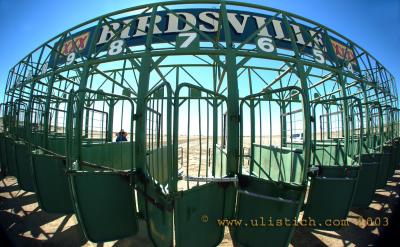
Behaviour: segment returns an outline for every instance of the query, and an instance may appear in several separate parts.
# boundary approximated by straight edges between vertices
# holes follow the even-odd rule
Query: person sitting
[[[127,141],[127,132],[125,132],[122,128],[121,131],[118,133],[117,134],[116,142],[120,142]]]

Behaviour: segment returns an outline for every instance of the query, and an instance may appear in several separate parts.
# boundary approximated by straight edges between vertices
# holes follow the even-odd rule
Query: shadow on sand
[[[37,202],[35,194],[23,191],[19,187],[14,177],[0,177],[0,241],[3,246],[52,246],[56,245],[67,246],[152,246],[146,236],[145,232],[133,237],[111,242],[96,244],[87,241],[76,220],[73,214],[66,215],[58,214],[49,214],[41,210]],[[396,233],[400,232],[399,226],[395,223],[400,221],[399,197],[400,191],[400,171],[396,171],[396,174],[389,181],[386,187],[376,192],[373,202],[369,208],[361,209],[353,208],[348,217],[349,227],[343,227],[335,231],[325,231],[302,227],[297,228],[290,243],[294,246],[347,246],[351,245],[361,246],[376,245],[383,244],[383,239],[394,237]],[[375,218],[389,217],[389,226],[366,226],[365,221],[368,217]],[[361,223],[360,219],[364,219],[364,225]]]

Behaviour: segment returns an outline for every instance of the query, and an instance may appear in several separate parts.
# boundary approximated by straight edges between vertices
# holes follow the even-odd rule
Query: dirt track
[[[87,241],[84,237],[78,225],[74,215],[69,215],[49,214],[41,210],[37,203],[35,194],[26,192],[19,188],[15,178],[11,177],[1,177],[0,184],[0,242],[6,246],[9,244],[17,246],[91,246],[152,246],[147,240],[145,232],[141,232],[138,236],[117,241],[100,244],[95,244]],[[366,221],[367,217],[391,217],[394,209],[399,207],[400,183],[400,171],[397,171],[395,176],[390,180],[384,190],[377,191],[373,202],[368,209],[358,210],[354,210],[350,213],[349,218],[350,226],[341,229],[337,231],[327,231],[313,230],[305,228],[300,228],[296,230],[291,242],[291,246],[370,246],[375,244],[380,235],[388,229],[387,227],[378,227],[366,226]],[[226,231],[225,238],[220,246],[233,246],[229,235]],[[393,220],[390,224],[400,224]]]

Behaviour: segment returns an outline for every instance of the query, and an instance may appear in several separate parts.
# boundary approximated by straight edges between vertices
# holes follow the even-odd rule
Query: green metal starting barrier
[[[9,168],[7,158],[7,144],[6,146],[8,133],[7,134],[8,123],[8,119],[9,119],[7,110],[8,112],[9,105],[12,104],[8,102],[6,103],[1,103],[0,108],[1,106],[1,121],[0,146],[0,150],[1,158],[0,156],[1,162],[1,174],[5,176],[9,175]]]
[[[12,176],[17,176],[17,171],[15,155],[15,148],[14,139],[10,136],[6,136],[5,139],[5,148],[7,164],[7,175]]]
[[[73,213],[73,202],[70,195],[66,173],[66,157],[49,151],[47,150],[37,149],[32,151],[32,164],[36,193],[40,207],[45,211],[49,213],[62,213],[66,214]]]
[[[307,172],[310,160],[309,154],[310,130],[307,126],[305,121],[310,115],[309,108],[306,107],[301,89],[297,87],[287,87],[275,90],[266,91],[248,96],[242,99],[240,106],[242,119],[240,133],[241,138],[240,151],[242,149],[237,202],[235,217],[247,222],[254,220],[276,223],[277,220],[298,218],[306,190]],[[294,227],[266,227],[261,225],[266,223],[258,222],[259,226],[234,228],[233,236],[234,242],[246,246],[263,246],[270,241],[276,246],[288,246]],[[248,154],[243,153],[245,149],[249,150]],[[265,219],[260,219],[261,215]]]
[[[174,199],[175,242],[177,246],[211,246],[218,245],[222,240],[225,229],[217,224],[218,219],[233,217],[234,204],[234,182],[238,180],[228,172],[225,162],[217,161],[217,156],[223,156],[223,150],[226,144],[226,129],[223,125],[225,115],[227,101],[226,97],[207,89],[186,83],[182,83],[176,88],[174,100],[174,123],[181,123],[173,126],[174,173],[171,191],[178,191],[179,196]],[[178,154],[179,146],[183,147],[183,166],[178,170]],[[209,224],[205,224],[200,219],[206,214]],[[180,173],[181,181],[175,180]]]
[[[0,115],[1,119],[0,124],[0,163],[1,175],[6,176],[7,174],[7,162],[6,155],[5,136],[6,135],[5,128],[5,121],[4,117],[6,116],[5,111],[5,105],[6,104],[2,103],[0,105]]]
[[[47,148],[45,139],[49,137],[45,134],[45,117],[50,118],[50,114],[46,114],[46,99],[42,96],[34,95],[30,103],[29,111],[30,125],[29,139],[33,146]]]
[[[49,213],[73,213],[73,202],[70,193],[66,171],[66,152],[65,148],[66,144],[65,130],[66,126],[66,109],[67,103],[66,99],[54,99],[56,102],[49,103],[50,109],[49,114],[45,114],[45,107],[46,103],[42,97],[34,97],[31,103],[30,111],[31,127],[31,134],[30,138],[34,147],[32,149],[32,172],[39,205],[45,211]],[[45,132],[44,126],[46,115],[50,122],[47,135],[44,134]]]
[[[394,155],[393,160],[393,168],[392,173],[395,173],[395,170],[399,167],[400,163],[400,155],[395,155],[400,153],[400,146],[399,131],[400,133],[399,126],[399,117],[400,111],[399,113],[399,108],[393,107],[392,108],[393,116],[392,120],[393,128],[393,140],[392,138],[393,152]]]
[[[382,150],[379,150],[379,143],[382,143],[383,138],[382,117],[382,111],[379,102],[370,102],[363,105],[368,113],[366,114],[369,118],[367,124],[367,131],[363,137],[365,141],[362,147],[361,153],[357,160],[360,166],[359,176],[352,206],[356,207],[365,208],[369,206],[373,199],[375,192],[379,171],[382,166]]]
[[[148,225],[147,229],[149,237],[155,246],[171,246],[174,238],[173,233],[174,223],[173,212],[173,201],[171,196],[176,189],[176,183],[178,178],[173,165],[172,132],[173,104],[173,93],[169,83],[164,82],[153,88],[149,91],[145,98],[146,108],[146,131],[147,129],[145,154],[146,165],[144,168],[146,175],[140,175],[139,178],[142,182],[143,186],[137,185],[139,205],[143,210]],[[138,162],[140,157],[136,157]]]
[[[387,125],[388,131],[390,134],[389,139],[388,137],[384,146],[384,151],[388,153],[390,153],[390,157],[387,174],[387,180],[389,180],[394,174],[397,164],[398,157],[397,152],[397,148],[394,141],[395,140],[394,136],[395,132],[395,120],[394,122],[395,114],[395,109],[390,105],[386,105],[385,109],[387,112],[388,118]]]
[[[18,176],[18,172],[16,164],[15,141],[16,137],[15,136],[16,115],[15,117],[16,109],[19,106],[14,102],[12,103],[6,104],[5,109],[5,116],[3,120],[4,125],[7,130],[8,128],[8,132],[9,133],[5,134],[5,141],[4,139],[5,146],[5,150],[6,156],[5,154],[7,174],[9,176],[13,176],[17,177]]]
[[[17,119],[16,124],[17,130],[16,134],[16,138],[14,142],[15,160],[15,164],[17,172],[17,176],[18,183],[21,188],[26,191],[33,192],[35,191],[33,178],[32,174],[31,155],[31,147],[27,137],[27,130],[29,130],[28,125],[30,121],[27,120],[28,114],[28,104],[19,104],[16,110],[15,115]]]
[[[135,198],[133,189],[134,153],[133,131],[134,127],[134,101],[128,97],[109,94],[99,91],[85,90],[72,91],[69,97],[67,115],[67,174],[75,212],[81,227],[86,237],[93,242],[100,242],[114,240],[133,235],[138,231],[138,222],[136,212]],[[118,119],[118,115],[113,112],[117,105],[121,106],[120,113],[120,124],[125,123],[129,127],[129,142],[109,143],[107,132],[113,131],[113,121],[109,122],[108,114],[115,114],[113,119]],[[84,124],[86,120],[90,121],[88,125]]]
[[[17,169],[17,177],[19,185],[22,189],[29,192],[33,192],[35,191],[34,186],[34,182],[32,174],[31,157],[30,148],[30,144],[24,141],[15,141],[14,147],[16,156],[15,157],[15,161]]]
[[[5,138],[5,134],[6,133],[2,132],[0,134],[0,155],[1,173],[2,175],[6,175],[7,173],[7,162],[6,155]]]
[[[5,106],[2,125],[4,129],[8,129],[11,133],[9,134],[3,133],[0,141],[1,155],[2,169],[5,175],[15,176],[21,188],[26,191],[35,192],[31,170],[31,166],[30,145],[26,138],[26,123],[28,123],[25,118],[27,113],[27,102],[18,99],[16,102],[3,105]]]
[[[315,220],[317,228],[326,228],[325,221],[334,219],[341,220],[346,219],[351,206],[358,178],[360,164],[355,162],[355,158],[360,157],[363,139],[361,137],[363,130],[363,121],[361,103],[359,99],[352,97],[341,97],[327,100],[319,100],[313,103],[313,152],[312,167],[315,168],[315,172],[311,174],[309,191],[305,208],[303,218]]]
[[[381,189],[385,187],[388,179],[388,177],[391,172],[392,162],[392,158],[394,155],[392,148],[391,141],[392,140],[391,111],[390,107],[381,104],[382,112],[383,137],[383,138],[378,147],[382,151],[381,163],[378,174],[376,186],[376,189]]]
[[[31,52],[10,70],[5,89],[5,97],[0,107],[0,165],[2,176],[15,176],[22,190],[35,192],[41,209],[49,213],[75,213],[86,238],[94,242],[117,240],[138,234],[139,225],[146,227],[148,238],[155,246],[219,246],[228,227],[234,246],[288,246],[297,220],[303,209],[303,219],[314,219],[316,228],[326,228],[325,220],[345,220],[351,207],[369,207],[376,190],[385,187],[400,163],[400,123],[395,78],[368,52],[333,30],[300,16],[263,6],[227,1],[200,1],[175,1],[142,5],[101,16],[63,32]],[[240,220],[245,226],[223,225],[232,219]],[[281,219],[289,219],[293,225],[281,227]]]

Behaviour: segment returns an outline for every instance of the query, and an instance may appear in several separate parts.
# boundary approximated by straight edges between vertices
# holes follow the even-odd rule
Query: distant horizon
[[[390,23],[400,23],[400,1],[392,0],[383,1],[371,0],[366,2],[361,0],[349,1],[340,0],[332,2],[324,2],[313,0],[299,2],[286,0],[264,2],[260,0],[245,0],[245,2],[263,5],[300,15],[324,25],[335,30],[356,43],[369,52],[396,77],[398,86],[400,78],[400,62],[395,52],[400,46],[400,29],[392,29]],[[95,0],[79,1],[70,0],[68,5],[61,4],[53,1],[43,1],[39,3],[28,1],[17,2],[4,0],[0,0],[0,26],[5,34],[22,33],[28,38],[21,39],[19,35],[8,35],[0,41],[1,52],[0,67],[0,97],[3,98],[5,84],[9,69],[16,64],[27,54],[47,40],[66,30],[83,22],[101,15],[122,9],[147,3],[161,2],[152,0],[131,2],[127,1],[116,3],[111,0],[104,0],[101,5]],[[60,18],[59,12],[53,10],[62,8],[64,13],[75,13],[69,18]],[[71,6],[81,6],[76,8]],[[332,14],[327,15],[327,11]],[[400,89],[397,85],[398,93]]]

